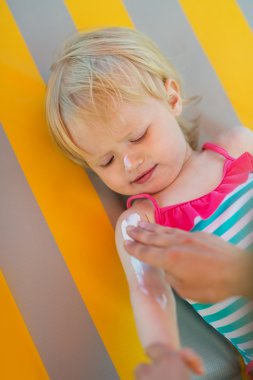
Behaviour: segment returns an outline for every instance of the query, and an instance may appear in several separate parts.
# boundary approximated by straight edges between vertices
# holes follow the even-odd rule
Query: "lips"
[[[150,179],[153,174],[153,172],[154,172],[157,165],[154,165],[152,168],[144,172],[133,180],[131,183],[133,183],[142,184],[146,182]]]

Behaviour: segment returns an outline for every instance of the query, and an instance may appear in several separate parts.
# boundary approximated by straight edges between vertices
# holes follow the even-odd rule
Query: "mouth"
[[[131,183],[138,184],[142,184],[146,182],[150,179],[153,174],[155,170],[157,165],[154,165],[152,168],[146,171],[137,177],[132,181],[131,182]]]

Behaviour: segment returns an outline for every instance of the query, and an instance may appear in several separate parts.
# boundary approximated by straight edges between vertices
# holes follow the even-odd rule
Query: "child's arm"
[[[130,297],[137,327],[138,334],[144,349],[153,343],[161,343],[166,344],[175,349],[179,349],[179,338],[176,319],[176,311],[174,297],[170,287],[167,285],[162,271],[149,266],[145,266],[133,258],[131,258],[124,248],[124,239],[123,235],[127,220],[131,219],[130,215],[138,214],[141,220],[148,221],[145,207],[134,207],[124,212],[119,219],[116,226],[116,244],[119,255],[127,277],[130,293]]]

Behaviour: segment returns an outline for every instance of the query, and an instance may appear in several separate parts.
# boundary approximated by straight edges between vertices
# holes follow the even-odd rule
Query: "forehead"
[[[86,151],[94,150],[96,146],[105,143],[107,140],[114,139],[119,141],[129,133],[133,132],[138,128],[142,128],[147,123],[151,113],[154,111],[157,100],[152,97],[147,96],[142,101],[137,103],[123,102],[114,110],[112,110],[105,119],[100,119],[100,118],[87,121],[83,120],[75,120],[69,127],[69,131],[74,142],[81,148]]]

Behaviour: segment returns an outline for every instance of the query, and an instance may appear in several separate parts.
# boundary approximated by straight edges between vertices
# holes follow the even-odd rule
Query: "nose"
[[[144,161],[143,157],[139,156],[141,155],[131,154],[125,154],[123,159],[124,165],[126,171],[130,172],[137,169]]]

